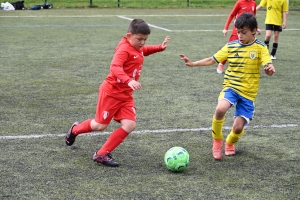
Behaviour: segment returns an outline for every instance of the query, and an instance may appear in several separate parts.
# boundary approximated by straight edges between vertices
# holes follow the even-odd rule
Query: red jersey
[[[132,80],[138,81],[140,77],[144,60],[144,57],[157,52],[163,51],[161,45],[145,46],[138,50],[131,46],[126,37],[123,37],[115,49],[114,56],[110,65],[110,72],[104,81],[100,86],[100,89],[105,91],[108,95],[112,96],[117,99],[124,100],[132,99],[133,90],[127,84]]]
[[[238,0],[234,6],[231,12],[228,17],[228,18],[224,27],[224,30],[228,30],[228,28],[233,18],[237,19],[243,12],[249,12],[254,14],[255,16],[256,14],[256,2],[253,0],[248,1],[246,0]],[[232,28],[235,29],[235,27]]]

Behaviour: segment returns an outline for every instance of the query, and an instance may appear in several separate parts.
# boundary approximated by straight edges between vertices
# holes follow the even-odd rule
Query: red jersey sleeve
[[[237,18],[244,12],[250,12],[256,15],[256,2],[252,0],[249,1],[245,0],[241,0],[237,1],[228,17],[224,27],[225,30],[228,30],[230,24],[233,18]]]
[[[128,84],[127,83],[133,78],[137,81],[139,77],[137,77],[135,72],[134,71],[128,72],[131,74],[126,73],[126,69],[134,67],[135,68],[142,65],[143,63],[143,56],[147,56],[163,50],[160,43],[160,45],[154,45],[144,46],[137,54],[137,51],[132,49],[131,51],[127,45],[127,48],[122,48],[116,49],[116,52],[111,63],[110,70],[113,76],[117,78],[118,78],[119,82]]]
[[[163,51],[161,44],[159,45],[154,45],[144,46],[142,50],[143,51],[143,55],[146,56],[159,52]]]
[[[233,19],[234,18],[235,18],[239,11],[240,7],[240,3],[239,2],[241,1],[237,1],[230,13],[225,24],[224,29],[224,30],[228,30],[229,26]]]
[[[125,73],[124,68],[124,64],[128,59],[129,61],[129,53],[126,51],[119,50],[117,54],[115,54],[111,63],[110,67],[110,71],[114,77],[118,78],[121,83],[127,83],[132,79]]]

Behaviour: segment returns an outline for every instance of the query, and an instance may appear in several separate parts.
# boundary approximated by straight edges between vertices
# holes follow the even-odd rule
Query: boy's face
[[[252,42],[253,42],[254,38],[255,38],[254,36],[256,32],[256,30],[255,28],[252,32],[249,27],[244,27],[241,29],[236,29],[238,36],[239,39],[242,44],[248,44]]]
[[[148,40],[148,35],[140,34],[134,34],[128,33],[126,34],[128,42],[136,49],[138,50],[144,46],[146,42],[147,38]]]

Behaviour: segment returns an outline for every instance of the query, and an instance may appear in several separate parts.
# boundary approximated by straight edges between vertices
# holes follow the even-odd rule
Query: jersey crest
[[[249,54],[250,57],[253,61],[257,56],[257,52],[253,51],[250,51]]]

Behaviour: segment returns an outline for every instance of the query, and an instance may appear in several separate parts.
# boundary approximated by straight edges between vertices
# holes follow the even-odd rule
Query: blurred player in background
[[[266,16],[265,20],[266,28],[265,44],[269,47],[269,43],[271,38],[272,32],[273,31],[274,32],[273,41],[273,45],[271,53],[271,59],[274,60],[276,59],[276,53],[278,46],[279,37],[279,33],[282,32],[282,29],[285,29],[287,24],[288,0],[262,0],[258,6],[257,5],[256,10],[258,10],[262,7],[266,7]]]
[[[224,36],[227,34],[229,26],[231,23],[234,18],[235,20],[244,12],[249,12],[254,14],[255,16],[256,14],[256,4],[255,0],[238,0],[235,4],[229,15],[225,24],[223,32]],[[232,31],[232,33],[229,39],[227,40],[230,42],[238,39],[238,37],[235,26],[233,26]],[[217,68],[217,73],[222,74],[224,71],[224,66],[226,62],[226,60],[224,61],[219,63],[218,67]],[[260,29],[258,27],[257,31],[259,35],[260,33]]]

